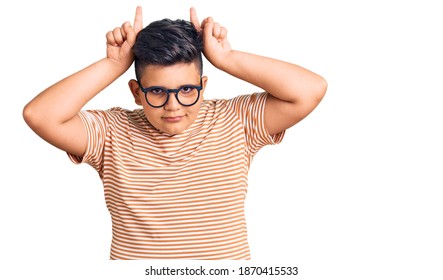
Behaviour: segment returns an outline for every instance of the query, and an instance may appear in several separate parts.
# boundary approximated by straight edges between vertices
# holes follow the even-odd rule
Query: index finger
[[[199,33],[202,29],[199,22],[196,11],[194,7],[191,7],[190,10],[190,20],[191,22],[197,30]]]
[[[137,6],[136,11],[135,17],[134,20],[134,31],[137,33],[141,30],[143,29],[143,21],[142,10],[141,6]]]

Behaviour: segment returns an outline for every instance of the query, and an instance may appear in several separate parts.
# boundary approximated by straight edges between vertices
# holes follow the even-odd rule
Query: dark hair
[[[163,19],[151,23],[143,29],[137,34],[136,41],[133,47],[133,51],[135,58],[135,70],[137,79],[141,78],[144,68],[149,65],[162,65],[167,66],[179,63],[189,63],[196,62],[201,74],[203,69],[202,56],[203,45],[201,33],[197,31],[191,22],[183,20],[177,20]]]

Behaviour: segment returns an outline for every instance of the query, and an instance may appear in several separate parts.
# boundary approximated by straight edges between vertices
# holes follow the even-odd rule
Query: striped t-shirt
[[[79,113],[85,127],[88,138],[87,147],[83,159],[69,154],[72,161],[76,163],[87,162],[97,171],[103,183],[106,204],[112,218],[112,239],[110,259],[250,259],[247,231],[244,213],[244,203],[247,190],[247,177],[252,158],[263,145],[278,143],[283,139],[284,132],[271,137],[266,131],[264,123],[264,110],[267,93],[257,93],[238,97],[228,100],[204,100],[196,120],[182,133],[175,135],[164,134],[150,124],[141,108],[132,111],[118,108],[84,111]]]

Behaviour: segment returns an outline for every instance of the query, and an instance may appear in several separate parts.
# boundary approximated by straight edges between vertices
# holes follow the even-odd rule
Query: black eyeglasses
[[[171,92],[175,93],[175,96],[178,102],[183,106],[191,106],[197,103],[200,96],[200,91],[202,88],[202,78],[200,78],[200,85],[184,85],[176,89],[167,89],[163,87],[158,86],[154,86],[146,88],[143,88],[140,82],[137,79],[137,82],[141,90],[145,94],[145,98],[147,102],[151,107],[158,108],[163,107],[168,102],[169,98]]]

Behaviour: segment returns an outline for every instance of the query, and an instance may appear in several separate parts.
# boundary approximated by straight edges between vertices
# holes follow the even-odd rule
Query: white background
[[[443,61],[443,10],[437,1],[325,1],[252,1],[91,1],[4,1],[0,4],[1,36],[1,144],[2,150],[0,200],[0,279],[155,279],[144,275],[144,267],[207,266],[236,268],[241,265],[298,266],[301,275],[282,279],[442,279],[443,275],[443,190],[443,132],[442,87]],[[27,127],[21,116],[24,105],[45,88],[68,75],[105,56],[105,32],[133,18],[136,5],[144,7],[144,23],[163,18],[188,18],[189,6],[195,6],[200,17],[212,16],[229,30],[229,38],[233,48],[289,61],[303,66],[325,77],[329,84],[328,92],[318,108],[303,121],[288,131],[282,144],[265,148],[256,156],[251,169],[246,209],[252,262],[109,261],[111,230],[110,217],[105,206],[101,182],[93,169],[86,165],[73,165],[64,153],[43,141]],[[206,63],[204,73],[210,78],[205,98],[226,98],[255,91],[255,87],[223,73]],[[85,107],[104,109],[114,106],[136,108],[126,84],[133,75],[132,68]],[[249,279],[281,279],[263,276]],[[218,279],[237,279],[233,276]]]

